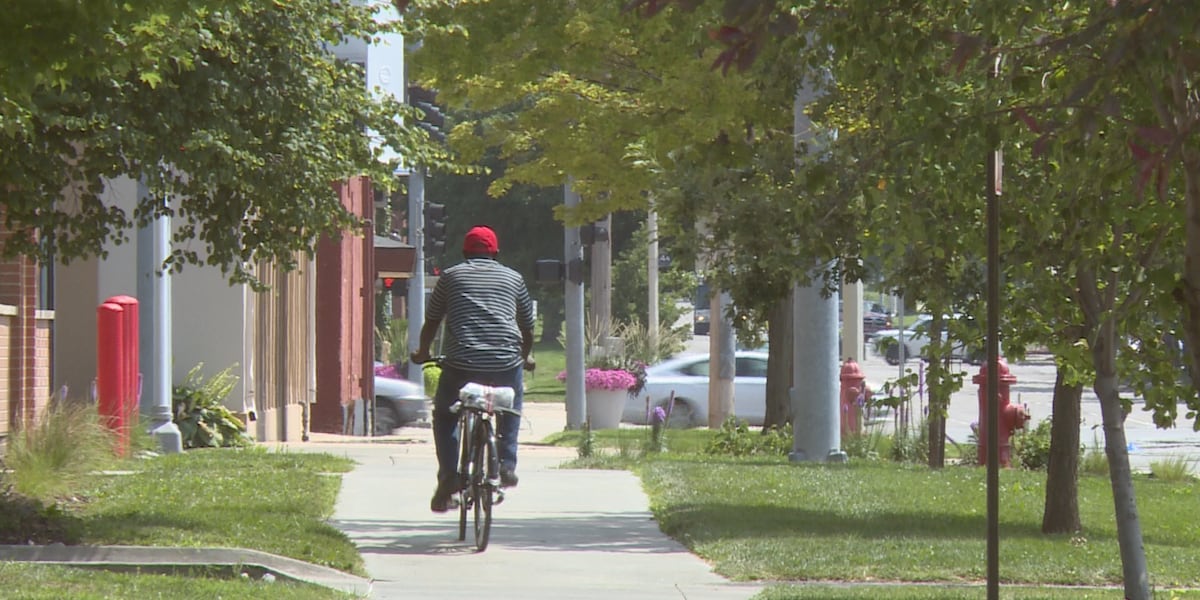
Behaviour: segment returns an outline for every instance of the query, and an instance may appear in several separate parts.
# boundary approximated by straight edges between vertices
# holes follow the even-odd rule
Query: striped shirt
[[[445,270],[434,287],[426,311],[427,321],[435,323],[445,319],[443,350],[446,364],[459,368],[483,371],[504,371],[523,363],[521,352],[522,330],[533,331],[533,305],[526,286],[519,273],[490,258],[472,257]]]

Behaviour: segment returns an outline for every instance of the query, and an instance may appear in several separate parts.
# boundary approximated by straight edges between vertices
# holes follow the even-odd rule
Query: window
[[[741,377],[767,377],[767,361],[758,358],[744,357],[736,358],[736,376]]]
[[[692,376],[708,377],[711,363],[707,360],[702,360],[691,364],[685,365],[680,369],[681,373]]]

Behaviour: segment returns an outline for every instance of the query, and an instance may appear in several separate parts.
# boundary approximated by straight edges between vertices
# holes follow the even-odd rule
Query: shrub
[[[1012,457],[1014,465],[1030,470],[1046,470],[1049,461],[1051,433],[1051,420],[1047,418],[1038,423],[1037,427],[1031,430],[1027,429],[1018,431],[1011,439],[1012,449]]]
[[[173,411],[175,424],[179,427],[184,448],[221,447],[235,447],[246,446],[252,441],[247,434],[245,424],[223,405],[223,401],[237,383],[237,377],[232,374],[232,365],[205,381],[200,373],[203,364],[199,364],[188,373],[183,383],[173,388]]]
[[[853,433],[844,437],[842,441],[843,449],[849,457],[870,460],[878,460],[881,456],[880,451],[883,434],[877,429],[873,428],[863,433]]]
[[[1092,446],[1084,452],[1079,467],[1081,473],[1098,476],[1109,476],[1109,471],[1107,457],[1105,451],[1100,445],[1098,439],[1094,436]]]
[[[890,456],[893,461],[901,462],[924,463],[928,461],[928,421],[923,417],[916,427],[903,427],[893,436]]]
[[[780,428],[772,428],[762,432],[757,431],[751,432],[746,422],[731,416],[725,420],[706,448],[706,453],[714,455],[748,456],[753,455],[786,455],[791,451],[793,443],[792,429],[790,424]]]
[[[115,436],[101,423],[94,405],[56,401],[49,406],[34,424],[18,430],[9,440],[3,462],[7,472],[5,480],[15,491],[32,498],[47,500],[69,492],[77,487],[80,480],[90,472],[110,464],[114,459]]]
[[[582,426],[581,433],[577,448],[577,454],[579,458],[586,459],[595,456],[596,444],[595,436],[590,425],[590,420],[585,420]]]
[[[1192,480],[1192,465],[1197,460],[1183,456],[1175,456],[1162,461],[1152,461],[1150,464],[1151,477],[1172,483],[1186,482]]]

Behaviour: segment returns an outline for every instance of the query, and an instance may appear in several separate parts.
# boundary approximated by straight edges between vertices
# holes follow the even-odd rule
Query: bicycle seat
[[[514,389],[510,387],[495,387],[474,383],[468,383],[459,391],[459,398],[463,405],[467,407],[491,412],[497,409],[511,411],[515,395]]]

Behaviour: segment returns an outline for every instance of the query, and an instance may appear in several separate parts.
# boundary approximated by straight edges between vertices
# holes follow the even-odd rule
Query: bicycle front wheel
[[[472,466],[471,488],[474,501],[473,505],[475,542],[477,551],[482,552],[487,548],[490,538],[493,503],[498,467],[494,434],[490,421],[482,420],[476,430],[475,455]]]
[[[459,434],[460,438],[459,468],[456,486],[459,491],[459,526],[458,539],[463,542],[466,538],[468,511],[474,502],[471,483],[472,461],[475,452],[474,445],[476,416],[468,411],[464,410],[460,422]]]

